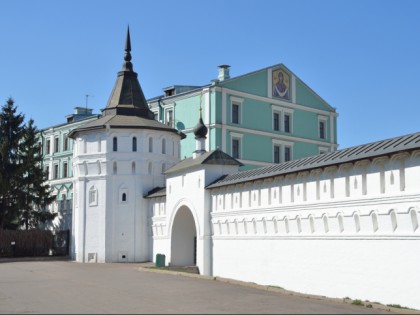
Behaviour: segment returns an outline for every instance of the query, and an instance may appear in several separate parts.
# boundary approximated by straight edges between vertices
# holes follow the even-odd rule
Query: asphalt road
[[[189,277],[167,273],[145,271],[141,264],[83,264],[67,261],[35,261],[33,262],[18,262],[0,263],[0,313],[67,313],[182,313],[247,313],[260,314],[277,313],[357,314],[390,313],[390,312],[328,300],[301,297],[264,290],[252,287],[196,277]]]

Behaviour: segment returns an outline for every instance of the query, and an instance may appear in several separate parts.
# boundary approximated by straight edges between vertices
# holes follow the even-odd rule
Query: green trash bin
[[[165,255],[161,254],[157,254],[156,257],[156,267],[165,267]]]

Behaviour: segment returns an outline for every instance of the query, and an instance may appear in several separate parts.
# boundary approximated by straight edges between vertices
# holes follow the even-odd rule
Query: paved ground
[[[152,272],[144,269],[141,264],[83,264],[67,261],[33,261],[31,262],[18,262],[0,263],[0,313],[140,313],[291,313],[335,313],[347,314],[366,313],[390,313],[390,312],[327,300],[288,295],[247,286],[206,279],[195,276],[186,276],[165,272]]]

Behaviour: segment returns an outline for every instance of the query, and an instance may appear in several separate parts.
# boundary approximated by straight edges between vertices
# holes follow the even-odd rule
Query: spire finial
[[[132,57],[131,56],[131,44],[129,27],[128,25],[127,32],[125,48],[125,54],[124,59],[125,61],[123,65],[123,70],[126,71],[133,71],[133,67],[131,61]]]
[[[202,92],[200,95],[200,101],[199,114],[199,118],[202,119]]]

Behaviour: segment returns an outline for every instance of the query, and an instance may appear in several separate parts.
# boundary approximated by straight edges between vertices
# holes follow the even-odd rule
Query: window
[[[280,114],[276,112],[274,112],[273,115],[273,128],[275,131],[279,131],[280,129]]]
[[[166,154],[166,139],[162,139],[162,154]]]
[[[64,135],[63,136],[63,151],[67,151],[69,148],[69,142],[68,135],[66,134]]]
[[[54,153],[59,152],[59,139],[60,138],[56,137],[54,139]]]
[[[126,202],[127,201],[127,197],[126,193],[122,193],[122,200],[121,198],[122,202]]]
[[[51,141],[48,139],[46,142],[46,151],[45,149],[46,153],[46,154],[50,154]]]
[[[291,132],[291,115],[289,114],[284,114],[284,132],[289,133]]]
[[[61,195],[60,208],[59,210],[63,211],[66,210],[65,208],[66,204],[65,201],[66,203],[66,196],[67,195],[63,194]]]
[[[166,125],[171,126],[169,127],[174,127],[173,110],[174,109],[170,109],[166,110]]]
[[[118,150],[118,146],[117,137],[113,137],[113,151],[116,152]]]
[[[240,158],[240,140],[238,139],[232,139],[232,157],[238,159]]]
[[[325,133],[325,121],[319,121],[319,136],[321,139],[325,139],[326,138]]]
[[[285,146],[284,149],[284,161],[286,162],[291,160],[291,147],[289,146]]]
[[[149,152],[152,153],[153,151],[153,138],[149,138]]]
[[[68,176],[68,162],[64,162],[63,165],[63,178],[67,178]]]
[[[48,173],[50,173],[50,169],[49,166],[46,166],[45,171],[47,180],[48,179],[49,179],[50,174]]]
[[[117,162],[114,161],[113,164],[113,174],[117,174]]]
[[[278,145],[274,145],[274,153],[273,162],[276,163],[280,163],[280,146]]]
[[[239,124],[239,105],[233,103],[232,106],[232,123]]]
[[[137,139],[138,138],[134,137],[132,139],[132,150],[133,152],[137,152]]]
[[[59,169],[58,164],[55,164],[54,166],[53,175],[53,179],[58,179],[58,171]]]
[[[318,130],[319,138],[322,139],[326,139],[327,137],[327,125],[328,117],[326,116],[319,115],[318,118]]]
[[[89,190],[89,205],[92,206],[96,206],[97,204],[97,191],[95,187],[93,185]]]

